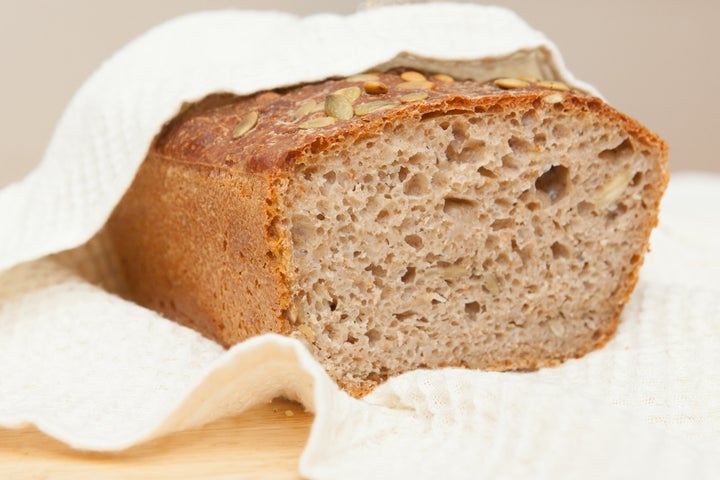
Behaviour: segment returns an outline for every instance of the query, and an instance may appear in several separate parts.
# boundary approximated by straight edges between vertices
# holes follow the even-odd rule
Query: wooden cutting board
[[[112,454],[84,453],[75,451],[32,428],[13,430],[0,429],[0,479],[86,480],[221,479],[300,479],[297,470],[298,460],[308,436],[313,417],[298,404],[278,399],[270,404],[257,407],[238,416],[219,420],[202,428],[176,433],[130,449],[124,452]]]

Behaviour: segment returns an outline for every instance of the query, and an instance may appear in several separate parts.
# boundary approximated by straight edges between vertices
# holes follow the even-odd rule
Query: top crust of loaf
[[[519,82],[510,89],[503,82],[445,81],[408,82],[396,71],[377,75],[377,81],[387,87],[387,93],[369,94],[363,88],[365,80],[351,77],[304,85],[283,90],[267,91],[244,97],[223,93],[211,95],[185,108],[172,120],[165,125],[155,140],[150,153],[174,161],[230,170],[262,173],[285,170],[308,154],[320,151],[347,137],[356,138],[375,135],[382,132],[384,125],[405,117],[468,112],[501,111],[532,104],[552,95],[561,95],[563,110],[590,110],[609,118],[641,142],[666,152],[668,148],[661,139],[634,120],[609,106],[601,100],[574,89],[567,91],[558,91],[533,82]],[[322,110],[296,118],[296,113],[304,103],[313,100],[321,107],[327,96],[347,87],[359,87],[362,93],[354,103],[355,108],[371,102],[385,101],[392,104],[363,116],[353,115],[349,120],[338,120],[329,125],[316,128],[300,128],[308,120],[326,116]],[[257,112],[257,123],[242,136],[234,135],[236,127],[250,114]],[[427,93],[427,98],[403,104],[402,97],[415,92]]]

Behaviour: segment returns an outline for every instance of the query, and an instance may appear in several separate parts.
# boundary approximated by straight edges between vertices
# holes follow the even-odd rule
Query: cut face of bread
[[[664,145],[649,132],[595,98],[531,86],[508,92],[492,84],[457,85],[405,104],[397,102],[369,114],[301,130],[296,144],[276,146],[282,127],[293,131],[295,107],[314,93],[322,97],[347,84],[337,81],[246,105],[218,99],[166,127],[109,225],[124,265],[133,298],[228,345],[263,331],[278,331],[300,339],[343,387],[355,394],[363,394],[387,378],[412,369],[457,366],[498,370],[539,368],[582,355],[606,342],[615,330],[620,312],[635,284],[667,178]],[[225,169],[215,150],[237,120],[283,101],[291,122],[273,111],[274,134],[257,127],[270,153],[261,151],[262,169],[247,159],[241,169]],[[389,75],[381,78],[392,89],[403,81]],[[223,163],[236,157],[224,150]]]

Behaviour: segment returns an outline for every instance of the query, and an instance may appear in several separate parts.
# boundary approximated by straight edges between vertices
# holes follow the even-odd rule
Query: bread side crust
[[[276,229],[277,219],[274,178],[264,175],[238,175],[201,165],[179,164],[151,153],[143,164],[134,182],[110,218],[107,227],[123,269],[131,298],[141,304],[194,329],[228,347],[249,337],[264,332],[282,332],[284,327],[282,313],[290,301],[285,277],[288,247],[284,233]]]

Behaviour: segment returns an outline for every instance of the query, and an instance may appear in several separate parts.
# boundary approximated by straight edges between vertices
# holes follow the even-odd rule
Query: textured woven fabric
[[[554,53],[555,66],[568,82],[591,89],[570,76],[552,44],[506,10],[466,5],[436,4],[384,8],[345,17],[324,15],[300,19],[286,14],[230,11],[189,15],[150,31],[114,55],[81,87],[62,117],[41,165],[27,178],[0,191],[0,425],[9,428],[30,424],[76,448],[115,451],[165,433],[201,424],[281,395],[300,401],[317,415],[299,469],[309,479],[362,478],[714,478],[720,466],[720,254],[717,247],[720,236],[720,177],[686,176],[672,180],[640,283],[624,313],[618,333],[604,349],[558,367],[531,373],[494,373],[456,369],[412,372],[389,381],[361,401],[343,394],[299,342],[275,335],[258,336],[227,351],[201,336],[103,290],[112,287],[112,268],[100,237],[86,244],[99,230],[132,179],[156,130],[186,101],[220,90],[242,93],[365,70],[405,52],[435,58],[476,60],[541,46]]]

